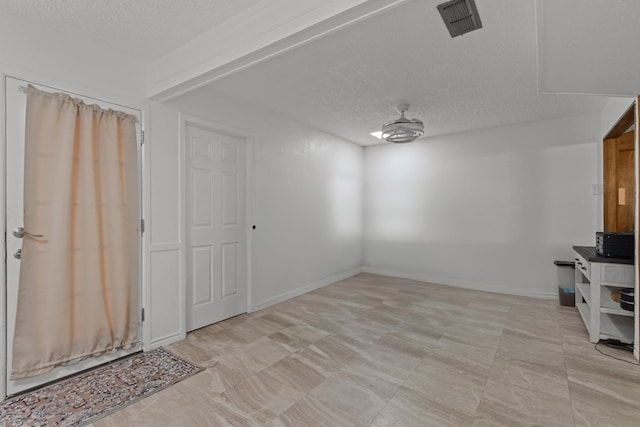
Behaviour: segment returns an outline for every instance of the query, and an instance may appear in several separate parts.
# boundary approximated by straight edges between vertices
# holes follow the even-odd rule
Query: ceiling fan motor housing
[[[423,122],[417,119],[407,119],[405,116],[405,112],[409,110],[409,105],[405,104],[401,104],[397,107],[401,115],[399,119],[386,123],[382,127],[382,138],[388,142],[397,143],[406,143],[411,142],[424,135],[424,126]]]

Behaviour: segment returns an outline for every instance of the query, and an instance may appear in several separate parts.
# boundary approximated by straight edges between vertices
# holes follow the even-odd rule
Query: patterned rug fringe
[[[139,353],[30,392],[13,397],[0,404],[0,426],[59,426],[68,427],[88,424],[121,409],[191,376],[204,369],[180,358],[161,348],[146,353]]]

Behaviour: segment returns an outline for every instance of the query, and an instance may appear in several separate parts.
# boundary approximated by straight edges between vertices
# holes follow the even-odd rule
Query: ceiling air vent
[[[474,30],[482,28],[482,24],[474,0],[453,0],[437,5],[438,9],[452,38],[459,36]]]

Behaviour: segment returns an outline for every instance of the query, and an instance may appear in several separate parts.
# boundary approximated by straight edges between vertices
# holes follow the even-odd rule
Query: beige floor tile
[[[199,402],[197,407],[186,408],[167,417],[166,422],[161,426],[172,427],[258,427],[264,425],[236,408],[221,402],[211,400],[204,402]]]
[[[563,333],[563,350],[566,357],[577,358],[597,364],[601,364],[615,366],[620,366],[620,369],[624,369],[630,363],[637,363],[634,358],[632,352],[625,350],[608,347],[602,343],[598,344],[598,351],[595,350],[595,344],[589,342],[587,331],[583,324],[581,326],[585,333]],[[618,361],[613,358],[623,359],[623,361]]]
[[[517,330],[505,328],[496,354],[504,359],[513,360],[519,360],[548,365],[551,369],[561,369],[564,365],[564,353],[561,341],[551,338],[540,337]]]
[[[241,364],[233,363],[230,366],[223,362],[207,369],[208,372],[211,376],[211,384],[216,393],[221,393],[230,388],[243,381],[255,373]]]
[[[566,371],[563,367],[556,367],[547,363],[539,363],[535,362],[502,358],[498,355],[495,359],[478,410],[478,415],[474,426],[516,426],[520,425],[563,426],[573,424],[570,395]]]
[[[186,340],[168,346],[168,350],[173,351],[177,348],[177,352],[183,352],[180,355],[193,363],[199,363],[195,359],[215,362],[219,356],[234,350],[248,343],[240,332],[233,331],[233,328],[224,329],[209,333],[207,330],[211,327],[206,327],[188,334]],[[211,364],[200,362],[201,366],[205,367]],[[185,345],[187,349],[181,350],[182,345]]]
[[[215,324],[210,325],[195,330],[189,333],[187,339],[190,340],[195,340],[206,339],[206,337],[210,335],[220,331],[224,329],[223,326],[224,322],[220,322]]]
[[[344,413],[349,413],[359,424],[368,425],[385,405],[398,389],[399,385],[388,382],[373,376],[367,378],[352,374],[343,369],[335,373],[309,393],[331,410],[337,410]]]
[[[213,366],[217,363],[217,359],[221,352],[213,351],[204,342],[184,340],[167,346],[166,349],[177,356],[182,358],[192,363],[202,367],[208,367]]]
[[[550,390],[532,389],[518,385],[495,380],[490,378],[486,385],[478,410],[474,426],[491,426],[500,427],[531,426],[564,427],[573,425],[573,413],[568,392],[562,393],[557,390]]]
[[[302,311],[301,309],[299,313],[297,310],[293,312],[306,322],[305,323],[314,328],[320,331],[322,331],[328,334],[332,334],[341,329],[344,322],[340,322],[339,320],[334,317],[328,316],[323,316],[313,312],[314,311]]]
[[[322,376],[327,377],[332,373],[344,366],[345,362],[341,360],[333,359],[327,354],[318,348],[312,345],[295,353],[290,357],[301,361],[306,365],[312,368]]]
[[[367,352],[367,358],[366,363],[374,363],[377,366],[384,371],[389,372],[400,379],[408,377],[414,370],[423,358],[422,356],[418,356],[404,351],[397,351],[393,346],[374,344]],[[365,363],[362,361],[357,361],[357,363]]]
[[[483,348],[489,350],[493,350],[497,349],[501,339],[504,327],[504,322],[501,324],[494,323],[472,322],[469,323],[455,322],[445,329],[443,336],[450,340],[472,345],[476,347]]]
[[[465,364],[472,366],[479,372],[488,372],[491,368],[497,350],[497,346],[479,346],[475,345],[471,342],[458,338],[448,336],[445,334],[439,341],[436,347],[431,350],[431,354],[439,353],[446,357],[456,361],[456,363]]]
[[[512,306],[516,312],[521,312],[522,310],[531,309],[548,310],[553,311],[557,305],[557,300],[554,298],[549,299],[520,296],[512,296],[512,301],[511,302]]]
[[[415,324],[407,324],[403,323],[396,328],[398,330],[387,333],[391,338],[401,340],[410,344],[410,345],[428,349],[436,346],[443,335],[445,331],[429,327],[426,327],[421,324],[413,325]]]
[[[326,427],[330,426],[351,427],[365,427],[368,423],[359,422],[356,416],[350,412],[343,412],[336,408],[329,407],[311,395],[307,395],[274,420],[266,425],[276,427]]]
[[[106,417],[95,422],[95,427],[128,426],[165,426],[172,425],[172,420],[175,421],[178,414],[182,412],[186,407],[199,408],[203,406],[204,399],[208,399],[208,395],[201,393],[194,394],[178,389],[179,383],[169,388],[163,390],[148,397]]]
[[[468,359],[459,359],[452,357],[447,353],[436,349],[431,352],[417,367],[402,386],[420,392],[431,400],[450,407],[456,411],[464,413],[472,417],[475,413],[485,385],[489,376],[489,370],[481,369],[476,365],[468,363]]]
[[[577,357],[566,357],[566,364],[569,382],[576,385],[580,386],[584,389],[590,389],[602,396],[607,396],[607,400],[611,402],[616,401],[623,405],[636,408],[640,408],[640,366],[628,364],[618,361],[612,359],[609,363],[595,363],[590,360]]]
[[[358,322],[365,323],[369,325],[385,331],[391,330],[399,324],[401,320],[399,315],[396,309],[392,310],[384,309],[383,304],[370,309],[364,309],[350,310],[354,317],[350,319],[348,323],[352,324],[357,321]]]
[[[297,325],[300,321],[298,318],[276,311],[272,307],[267,309],[258,312],[258,316],[256,316],[256,320],[275,329],[275,330],[279,330]]]
[[[144,424],[144,418],[141,423],[136,419],[140,417],[142,418],[142,414],[137,410],[129,410],[123,409],[104,418],[98,420],[91,424],[89,424],[85,427],[116,427],[132,425],[139,425]],[[151,420],[146,422],[153,422]]]
[[[640,423],[640,408],[626,404],[610,394],[600,392],[588,387],[583,386],[579,384],[569,383],[575,424],[578,427],[637,427]]]
[[[238,341],[246,344],[254,341],[258,339],[276,332],[280,329],[276,326],[270,325],[263,322],[255,316],[253,316],[242,322],[240,322],[232,327],[224,326],[225,329],[222,332],[228,331],[230,335]]]
[[[453,410],[449,407],[430,400],[425,396],[417,392],[401,387],[396,394],[382,410],[370,425],[374,427],[389,427],[393,426],[414,427],[460,427],[471,426],[473,422],[473,418],[463,413]]]
[[[509,295],[494,294],[480,296],[468,304],[469,308],[481,313],[489,313],[505,315],[509,313],[513,297]]]
[[[225,388],[224,384],[222,383],[218,374],[213,370],[216,368],[208,368],[184,380],[171,387],[171,389],[192,391],[209,396],[223,392]]]
[[[555,394],[560,398],[569,398],[569,394],[567,373],[564,365],[558,364],[539,363],[534,361],[529,361],[514,359],[507,359],[497,355],[494,360],[489,376],[491,380],[500,384],[505,384],[514,385],[531,390],[545,392]]]
[[[217,402],[236,408],[244,414],[249,414],[257,421],[264,424],[275,418],[294,404],[299,400],[304,397],[305,393],[285,385],[281,382],[277,381],[272,381],[269,376],[260,373],[250,377],[233,387],[228,389],[223,393],[212,398]]]
[[[378,340],[385,334],[392,332],[395,328],[388,326],[384,326],[372,324],[358,320],[356,320],[345,324],[333,334],[336,336],[341,337],[361,349],[365,349]]]
[[[361,349],[344,339],[334,336],[329,336],[311,344],[308,348],[322,356],[323,356],[324,360],[337,369],[341,367],[346,363],[361,356]]]
[[[219,357],[219,364],[240,370],[245,369],[250,371],[256,373],[293,353],[295,349],[276,340],[272,340],[268,337],[263,337],[226,354]]]
[[[330,332],[323,331],[306,324],[301,324],[300,323],[282,329],[277,333],[283,335],[292,340],[297,339],[302,346],[306,346],[328,336]]]
[[[304,352],[292,355],[270,366],[262,371],[261,374],[270,381],[281,384],[299,391],[306,393],[318,386],[330,376],[332,371],[323,370],[314,360],[307,357]]]
[[[414,340],[410,341],[403,338],[405,335],[401,332],[397,332],[395,333],[389,333],[384,335],[379,339],[375,343],[376,348],[383,348],[393,352],[396,354],[420,359],[425,357],[429,352],[436,340],[431,340],[422,342]]]
[[[640,368],[596,353],[575,308],[558,307],[556,301],[494,294],[368,274],[359,275],[257,312],[194,331],[182,342],[171,345],[169,350],[190,361],[208,368],[204,371],[94,423],[96,427],[125,426],[336,426],[573,426],[640,427]],[[631,361],[630,354],[602,347],[604,351]]]
[[[506,321],[504,327],[504,332],[506,332],[508,337],[513,339],[518,338],[524,340],[535,339],[546,343],[555,344],[561,344],[562,340],[562,332],[558,324],[557,319],[547,319],[541,320],[534,317],[529,318],[526,314],[522,314],[522,317],[518,317],[510,316]]]
[[[289,353],[293,353],[307,347],[311,342],[307,341],[287,332],[285,329],[283,329],[268,336],[267,338],[272,342],[279,345]]]

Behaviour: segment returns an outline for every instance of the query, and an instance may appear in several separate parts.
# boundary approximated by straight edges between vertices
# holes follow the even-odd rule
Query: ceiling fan
[[[424,125],[422,121],[417,119],[406,119],[405,114],[409,109],[409,104],[400,104],[397,108],[401,115],[399,119],[385,123],[382,127],[382,139],[394,143],[406,143],[411,142],[424,135]]]

